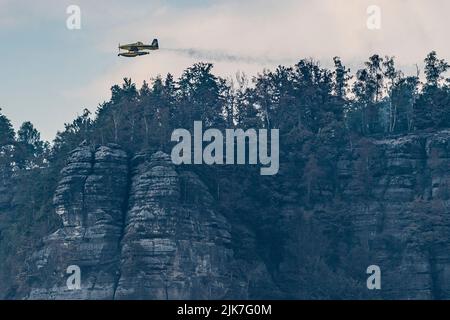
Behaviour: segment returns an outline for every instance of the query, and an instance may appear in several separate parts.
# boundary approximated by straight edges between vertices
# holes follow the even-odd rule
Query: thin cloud
[[[126,4],[122,1],[44,0],[23,5],[22,1],[0,0],[0,21],[5,22],[5,17],[10,17],[10,23],[37,23],[42,20],[53,21],[59,33],[65,24],[65,7],[73,2],[82,8],[82,31],[64,39],[66,43],[91,53],[84,58],[92,62],[109,59],[107,67],[89,80],[79,78],[76,86],[63,92],[62,97],[65,101],[53,101],[52,92],[48,91],[48,101],[39,101],[39,106],[20,105],[20,114],[28,114],[27,108],[41,108],[44,112],[56,103],[63,104],[67,122],[78,111],[85,107],[94,108],[97,104],[110,97],[109,89],[113,84],[120,83],[124,77],[130,77],[138,83],[169,72],[178,77],[183,70],[199,60],[215,64],[214,73],[226,77],[233,77],[238,70],[252,76],[266,68],[273,68],[280,64],[293,64],[302,58],[314,57],[327,67],[332,66],[332,57],[338,55],[354,71],[373,53],[396,56],[399,66],[409,72],[415,72],[414,64],[421,63],[428,52],[435,49],[440,57],[450,60],[450,45],[447,40],[447,31],[450,25],[447,14],[450,10],[450,0],[379,0],[375,3],[371,0],[220,0],[203,2],[157,1],[132,0]],[[144,57],[133,59],[116,58],[118,43],[141,41],[149,42],[154,38],[159,38],[161,50]],[[381,9],[382,25],[380,30],[373,31],[366,29],[367,7],[376,3]],[[42,122],[39,126],[45,128],[43,135],[50,139],[54,134],[55,124]],[[88,64],[81,58],[75,62],[78,70],[86,69]],[[63,78],[58,69],[48,66],[48,72]],[[8,50],[14,50],[13,43]]]

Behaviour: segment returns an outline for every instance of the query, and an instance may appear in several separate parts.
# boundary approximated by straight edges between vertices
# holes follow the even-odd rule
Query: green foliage
[[[0,109],[0,145],[1,147],[12,144],[14,141],[14,130],[11,123],[7,117],[1,113],[1,107]]]
[[[425,73],[428,87],[429,86],[437,87],[442,79],[442,74],[447,71],[450,66],[445,60],[437,58],[437,54],[434,50],[427,55],[424,61],[425,63]]]
[[[11,169],[11,165],[13,161],[13,154],[14,150],[13,147],[15,142],[14,138],[15,134],[11,122],[1,112],[1,107],[0,109],[0,175],[2,178],[3,185],[6,185],[6,177]]]
[[[365,197],[371,197],[373,150],[367,137],[384,137],[393,134],[405,134],[418,130],[450,127],[450,86],[442,80],[449,65],[432,51],[425,60],[426,83],[421,83],[418,76],[405,76],[395,68],[394,58],[372,55],[361,69],[354,76],[338,57],[334,57],[334,70],[323,69],[317,61],[305,59],[290,67],[280,66],[272,71],[266,70],[251,80],[239,73],[234,81],[226,80],[213,74],[213,64],[197,63],[185,70],[178,81],[169,74],[164,78],[158,76],[139,88],[128,78],[111,88],[111,98],[99,105],[94,115],[86,108],[73,122],[65,124],[65,129],[57,134],[52,146],[40,139],[40,135],[30,122],[24,122],[16,136],[9,120],[0,112],[0,185],[14,196],[7,213],[0,206],[0,216],[13,215],[13,222],[8,222],[9,228],[1,232],[0,257],[2,273],[11,275],[39,238],[54,230],[59,224],[52,208],[51,199],[68,154],[82,143],[95,144],[118,143],[131,154],[147,149],[171,151],[170,135],[175,128],[191,129],[195,120],[202,120],[205,127],[226,128],[280,128],[280,173],[275,177],[261,177],[255,167],[237,166],[199,167],[193,168],[204,180],[217,200],[218,208],[229,220],[244,224],[258,239],[258,253],[265,261],[274,275],[283,273],[279,270],[285,266],[295,271],[292,280],[304,289],[290,294],[294,297],[338,298],[357,291],[362,281],[353,278],[352,269],[365,264],[354,256],[365,257],[367,250],[356,242],[348,227],[352,224],[347,213],[331,211],[339,192],[336,163],[346,150],[358,147],[355,161],[357,186]],[[411,228],[425,233],[427,243],[435,240],[436,235],[425,226],[441,217],[430,217],[433,221],[420,222]],[[286,211],[292,212],[293,220],[290,224],[284,221]],[[320,213],[314,212],[311,222],[304,216],[321,206]],[[334,282],[336,291],[325,291]]]
[[[40,167],[44,166],[49,152],[49,145],[47,142],[43,142],[40,138],[40,134],[34,127],[31,122],[24,122],[17,133],[16,145],[15,150],[15,159],[16,165],[20,168],[29,168]]]

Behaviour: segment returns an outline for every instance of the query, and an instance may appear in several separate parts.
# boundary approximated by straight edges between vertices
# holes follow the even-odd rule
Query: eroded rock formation
[[[168,156],[161,152],[146,152],[129,157],[118,145],[96,147],[82,146],[72,152],[64,170],[54,197],[54,205],[63,222],[63,227],[45,239],[40,249],[30,258],[24,275],[27,285],[25,298],[84,299],[175,299],[306,298],[296,295],[297,273],[303,263],[297,251],[289,249],[295,241],[312,241],[294,233],[296,216],[305,212],[292,194],[292,203],[280,206],[276,220],[263,216],[255,223],[270,236],[271,230],[282,230],[285,240],[279,248],[277,243],[263,243],[249,220],[220,214],[215,200],[206,186],[196,174],[173,166]],[[319,194],[323,202],[308,210],[313,216],[319,211],[342,212],[351,218],[349,226],[361,245],[368,250],[367,263],[379,265],[382,271],[382,292],[373,298],[406,299],[450,299],[450,130],[436,133],[424,133],[383,140],[362,141],[343,153],[336,164],[338,186],[317,185],[311,192]],[[70,265],[78,265],[82,272],[82,289],[73,291],[68,290],[66,268]],[[279,254],[279,265],[269,266],[269,258],[260,257],[266,245]],[[357,269],[355,278],[362,279],[359,289],[367,294],[365,269]],[[330,285],[345,286],[345,282]]]
[[[84,146],[73,151],[64,170],[54,197],[54,205],[63,222],[63,227],[45,239],[42,249],[35,253],[30,261],[30,299],[221,299],[229,296],[239,297],[239,277],[233,273],[233,253],[230,247],[230,227],[224,217],[215,212],[213,199],[205,186],[195,174],[188,172],[177,173],[168,155],[161,152],[139,154],[129,161],[127,154],[114,144],[96,148]],[[66,268],[72,265],[80,266],[82,283],[81,290],[68,290]]]

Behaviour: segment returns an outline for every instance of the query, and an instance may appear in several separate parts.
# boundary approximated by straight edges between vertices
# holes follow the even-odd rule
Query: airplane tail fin
[[[154,39],[151,45],[156,48],[159,49],[159,44],[157,39]]]

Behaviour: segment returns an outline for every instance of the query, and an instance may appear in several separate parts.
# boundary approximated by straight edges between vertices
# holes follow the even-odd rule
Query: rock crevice
[[[30,261],[30,299],[221,299],[231,295],[232,287],[239,286],[239,279],[231,276],[233,253],[230,247],[230,227],[225,218],[214,210],[212,197],[206,187],[196,175],[190,172],[177,172],[168,155],[161,152],[137,154],[129,161],[128,155],[115,144],[94,148],[83,145],[72,152],[66,166],[61,173],[61,179],[54,196],[54,205],[63,222],[63,227],[45,239],[43,248],[34,254]],[[83,273],[81,290],[70,291],[66,285],[66,268],[71,265],[78,265]],[[183,199],[180,193],[181,183],[189,190],[190,199]]]
[[[215,209],[216,202],[202,180],[193,172],[180,170],[172,164],[168,155],[161,152],[144,152],[129,157],[118,145],[108,145],[99,147],[81,146],[71,153],[54,196],[54,205],[63,222],[63,227],[44,239],[44,245],[29,258],[26,274],[29,288],[26,298],[35,299],[185,299],[296,298],[298,274],[302,264],[301,254],[292,249],[301,236],[294,233],[296,217],[304,212],[302,205],[294,202],[281,210],[281,218],[273,226],[274,217],[261,217],[262,230],[282,230],[283,241],[276,247],[278,263],[270,265],[258,255],[265,245],[274,246],[279,244],[261,242],[253,228],[231,212],[227,219]],[[310,194],[330,195],[315,208],[309,209],[313,216],[319,211],[344,212],[350,223],[349,227],[360,243],[368,248],[370,255],[368,263],[381,266],[382,274],[382,289],[380,297],[392,299],[450,299],[450,130],[434,133],[423,133],[382,140],[372,140],[357,145],[350,151],[341,154],[336,164],[337,186],[317,185]],[[82,270],[82,289],[75,291],[68,290],[66,268],[77,264]],[[366,276],[366,269],[360,269],[352,278],[359,279]],[[361,292],[367,293],[365,281],[361,281]]]

